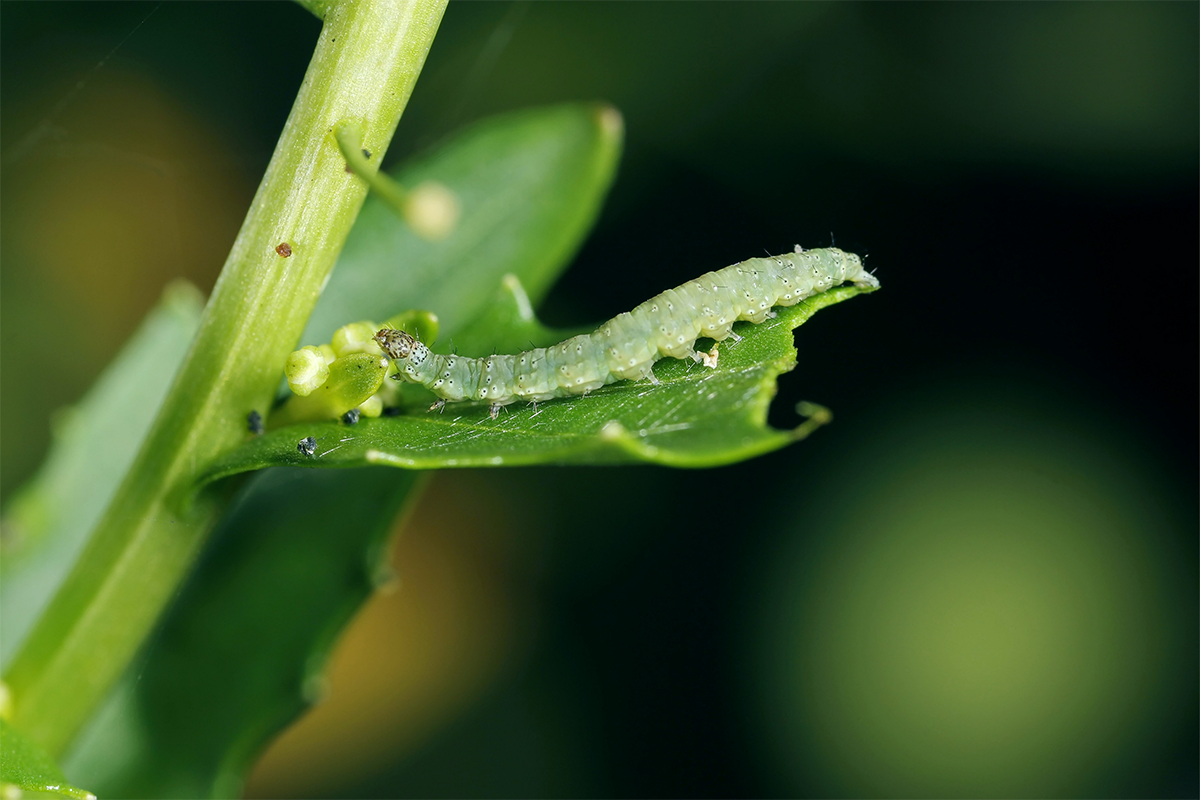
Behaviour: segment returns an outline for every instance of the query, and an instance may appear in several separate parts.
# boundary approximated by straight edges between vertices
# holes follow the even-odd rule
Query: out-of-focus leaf
[[[325,423],[307,423],[282,428],[247,444],[218,460],[206,477],[211,480],[244,471],[282,465],[341,467],[375,464],[417,469],[540,464],[610,464],[644,462],[681,467],[708,467],[731,463],[774,450],[806,435],[819,420],[814,418],[791,431],[780,431],[766,425],[767,408],[775,392],[775,378],[797,364],[792,331],[820,309],[870,290],[847,285],[819,294],[791,308],[779,309],[777,317],[758,325],[738,323],[742,341],[721,343],[718,368],[709,370],[690,361],[663,359],[654,368],[660,384],[621,382],[580,397],[545,402],[536,408],[512,406],[495,421],[488,417],[487,404],[454,404],[441,413],[423,413],[365,421],[352,430]],[[295,443],[310,435],[319,442],[314,456],[299,454]],[[528,319],[518,326],[521,335],[529,335]]]
[[[95,800],[95,795],[68,783],[59,768],[49,756],[6,722],[0,719],[0,796],[7,798],[18,798],[29,795],[84,800]]]
[[[381,578],[377,572],[386,561],[385,534],[397,512],[416,492],[413,473],[376,469],[345,471],[269,471],[248,482],[139,668],[131,672],[85,731],[64,763],[69,773],[106,795],[168,797],[236,795],[247,768],[268,741],[321,695],[320,672],[339,631]],[[456,337],[470,320],[484,314],[502,276],[512,272],[543,295],[585,236],[615,172],[620,144],[619,115],[608,107],[575,105],[525,112],[483,122],[398,174],[427,176],[452,186],[464,203],[457,231],[437,244],[418,239],[391,212],[368,200],[318,308],[305,342],[326,342],[337,327],[362,318],[386,319],[407,308],[432,308],[442,320],[443,337]]]
[[[63,580],[136,454],[196,331],[203,300],[196,288],[179,282],[167,289],[162,300],[84,398],[57,418],[50,455],[37,474],[12,500],[4,514],[0,574],[0,661],[7,663],[37,617]]]
[[[542,324],[535,315],[532,303],[520,279],[516,275],[510,274],[504,277],[485,313],[457,335],[455,342],[455,351],[469,357],[481,357],[493,352],[516,352],[533,347],[546,347],[578,334],[591,332],[595,326],[567,330],[550,328]],[[437,352],[446,352],[447,345],[443,344],[434,348]]]
[[[461,217],[452,234],[436,243],[417,236],[384,203],[369,197],[302,338],[301,345],[327,342],[336,328],[359,319],[384,320],[405,309],[427,309],[439,316],[443,340],[483,313],[503,272],[517,274],[535,304],[543,298],[590,228],[614,174],[621,143],[621,115],[609,105],[571,104],[511,113],[479,122],[437,149],[391,173],[405,187],[433,179],[450,189],[461,203]]]
[[[253,477],[216,533],[195,580],[189,581],[136,675],[101,713],[65,764],[72,775],[86,775],[101,796],[138,797],[231,797],[239,794],[243,776],[267,740],[309,704],[322,699],[324,664],[341,629],[376,588],[392,578],[384,570],[388,531],[421,476],[368,469],[322,474],[299,470],[272,470]]]

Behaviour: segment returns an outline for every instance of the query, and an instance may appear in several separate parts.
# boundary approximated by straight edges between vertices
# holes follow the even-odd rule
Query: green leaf
[[[779,448],[804,436],[829,416],[823,409],[792,431],[779,431],[766,425],[767,408],[775,392],[775,378],[797,364],[792,331],[820,309],[870,290],[848,285],[817,295],[791,308],[779,309],[778,316],[761,324],[739,323],[736,328],[743,341],[721,343],[718,368],[709,370],[690,361],[663,359],[654,368],[660,384],[619,382],[582,397],[551,400],[534,408],[513,406],[496,420],[489,419],[486,404],[454,404],[441,413],[424,413],[365,421],[352,430],[325,423],[307,423],[282,428],[247,444],[218,460],[206,477],[211,480],[249,470],[282,465],[342,467],[376,464],[414,469],[545,464],[612,464],[645,462],[680,467],[709,467],[732,463]],[[531,334],[530,320],[516,319],[504,339]],[[296,442],[311,435],[319,444],[312,457],[297,452]],[[519,298],[509,289],[509,302],[499,306],[519,306]]]
[[[504,276],[493,300],[482,315],[456,337],[455,351],[470,357],[481,357],[493,352],[516,352],[533,347],[550,346],[579,333],[590,333],[595,326],[578,329],[553,329],[542,324],[534,314],[532,303],[519,278],[514,274]],[[440,352],[446,352],[446,344],[436,348]]]
[[[0,659],[6,664],[35,620],[66,575],[135,456],[195,333],[204,300],[190,284],[178,283],[168,287],[161,302],[150,314],[81,402],[58,414],[50,453],[37,475],[16,494],[4,512],[0,575]]]
[[[54,761],[43,751],[7,723],[0,719],[0,797],[9,798],[32,795],[36,796],[70,798],[74,800],[95,800],[95,795],[68,783]],[[12,787],[20,791],[15,793]]]
[[[324,694],[323,669],[339,632],[373,591],[393,579],[385,567],[392,521],[422,476],[379,470],[351,470],[328,473],[294,470],[272,470],[256,476],[238,496],[232,512],[217,529],[198,576],[188,583],[143,665],[84,735],[77,752],[66,762],[74,775],[85,775],[102,795],[126,797],[237,797],[246,772],[268,739]],[[137,731],[135,737],[113,735],[123,728]]]
[[[349,410],[358,406],[377,392],[383,384],[390,362],[383,356],[364,353],[353,353],[339,358],[330,365],[328,378],[318,389],[307,395],[294,397],[283,407],[272,415],[272,424],[286,424],[297,419],[336,419]]]
[[[507,272],[517,274],[535,304],[543,298],[592,225],[615,172],[621,141],[621,117],[613,107],[596,104],[570,104],[507,114],[480,122],[428,155],[391,173],[405,187],[433,179],[450,189],[460,200],[462,217],[454,231],[445,239],[433,243],[410,231],[382,201],[369,197],[300,342],[307,345],[328,342],[336,328],[359,319],[384,320],[405,309],[427,309],[437,314],[445,341],[486,310],[500,276]]]
[[[213,544],[167,618],[144,663],[129,673],[65,761],[68,771],[111,796],[195,797],[235,795],[249,765],[267,742],[320,695],[320,673],[338,632],[373,588],[385,579],[386,536],[396,512],[418,492],[414,472],[373,470],[273,470],[252,477],[221,525]],[[369,200],[317,309],[329,321],[308,342],[327,341],[337,326],[364,318],[387,319],[405,307],[436,306],[445,336],[457,337],[469,321],[490,310],[487,301],[505,273],[515,273],[545,291],[583,239],[615,172],[620,141],[615,111],[605,107],[573,105],[511,115],[483,123],[398,174],[421,172],[450,184],[464,198],[481,198],[506,186],[522,196],[515,209],[465,201],[457,232],[434,246],[412,235],[394,215]],[[457,261],[463,245],[455,237],[469,234],[481,255],[470,259],[470,275],[464,279]],[[467,279],[482,283],[482,290],[442,291],[441,283]],[[440,163],[459,176],[452,181],[438,172]],[[398,263],[413,280],[398,279]],[[391,295],[376,303],[383,287]]]

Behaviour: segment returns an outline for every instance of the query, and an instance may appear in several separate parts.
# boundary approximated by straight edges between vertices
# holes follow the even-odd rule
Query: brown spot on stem
[[[283,258],[289,258],[292,254],[292,247],[286,242],[281,242],[275,249],[276,253]]]

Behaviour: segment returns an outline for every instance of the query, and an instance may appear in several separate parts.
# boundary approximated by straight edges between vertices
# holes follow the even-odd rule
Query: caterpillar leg
[[[502,405],[499,403],[493,403],[489,405],[489,417],[494,420],[498,418]]]
[[[650,383],[655,386],[660,385],[660,380],[657,378],[652,369],[651,368],[646,376]]]
[[[733,339],[734,343],[737,343],[743,340],[743,337],[730,329],[729,337]]]
[[[692,351],[691,356],[696,362],[705,364],[704,366],[714,369],[717,367],[719,352],[719,345],[714,343],[713,347],[706,353],[702,351]]]
[[[428,408],[430,412],[437,411],[443,411],[445,406],[447,402],[445,399],[440,399]]]

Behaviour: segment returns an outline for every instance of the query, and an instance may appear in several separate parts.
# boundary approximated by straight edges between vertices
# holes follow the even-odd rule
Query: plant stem
[[[409,192],[394,179],[378,170],[378,160],[373,167],[362,152],[362,134],[355,123],[346,123],[334,131],[335,139],[343,156],[346,160],[348,167],[365,180],[378,199],[382,200],[392,207],[397,214],[403,218],[405,211],[404,207],[409,198]]]
[[[367,183],[347,171],[332,132],[347,120],[362,129],[365,146],[382,158],[419,73],[444,10],[446,0],[347,0],[324,5],[324,30],[274,154],[205,311],[197,338],[134,464],[74,568],[14,660],[6,678],[13,696],[13,724],[52,754],[60,753],[132,658],[186,576],[228,493],[220,489],[193,494],[194,480],[216,456],[245,440],[247,413],[269,409],[286,357],[298,339],[366,195]]]

